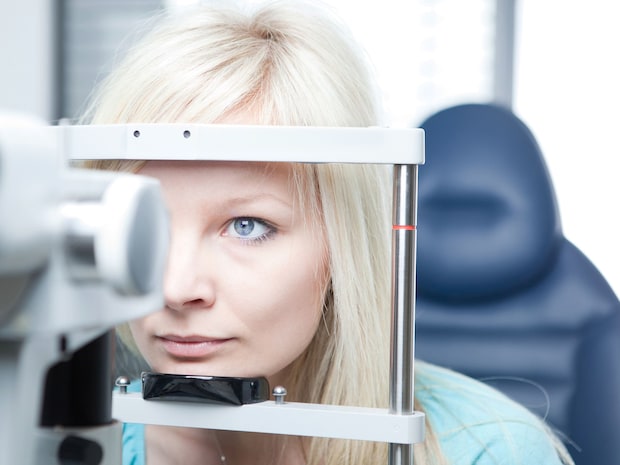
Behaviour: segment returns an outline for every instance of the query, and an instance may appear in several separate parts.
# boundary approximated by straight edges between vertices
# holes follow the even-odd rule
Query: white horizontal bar
[[[269,126],[207,124],[125,124],[121,125],[94,125],[58,126],[64,135],[64,153],[72,160],[99,159],[172,160],[210,160],[282,162],[333,163],[414,164],[424,164],[424,130],[417,128],[393,129],[389,128]]]
[[[128,423],[138,423],[264,433],[362,440],[403,444],[412,444],[421,442],[424,437],[424,414],[417,412],[411,415],[401,415],[391,414],[385,409],[338,406],[298,403],[277,404],[273,401],[233,406],[191,402],[144,400],[140,393],[120,393],[115,391],[113,398],[113,418]]]

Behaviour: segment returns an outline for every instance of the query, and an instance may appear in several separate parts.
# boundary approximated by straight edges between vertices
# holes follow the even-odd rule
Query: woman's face
[[[296,201],[290,181],[291,166],[287,164],[191,161],[149,161],[139,173],[159,179],[171,218],[171,242],[164,287],[165,309],[130,323],[137,346],[154,371],[167,373],[222,376],[267,376],[273,383],[282,378],[283,372],[308,346],[321,320],[323,290],[328,274],[326,253],[321,229],[311,215],[301,209]]]

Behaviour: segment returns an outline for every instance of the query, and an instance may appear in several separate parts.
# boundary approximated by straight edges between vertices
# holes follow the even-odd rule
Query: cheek
[[[147,342],[148,338],[146,327],[148,323],[149,316],[143,318],[129,322],[129,326],[130,332],[135,343],[138,349],[146,361],[151,365],[151,351]]]
[[[297,254],[296,259],[280,264],[280,272],[278,276],[270,280],[270,284],[263,285],[259,290],[261,297],[256,298],[264,303],[263,311],[256,312],[255,323],[261,326],[266,340],[271,335],[274,343],[282,342],[282,350],[291,349],[291,354],[295,353],[295,357],[303,351],[314,335],[321,320],[325,284],[327,280],[327,272],[322,260],[318,265],[316,260],[320,255],[309,252],[305,258],[303,254]]]
[[[266,318],[261,319],[254,328],[249,354],[254,359],[252,363],[262,375],[270,377],[284,370],[303,354],[310,344],[322,320],[321,315],[321,306],[310,302],[296,301],[293,305],[289,305],[277,314],[273,314]]]
[[[233,286],[227,289],[226,295],[235,296],[236,304],[229,305],[238,320],[243,322],[247,339],[252,341],[251,346],[255,354],[260,354],[266,365],[270,359],[272,365],[268,371],[272,373],[282,369],[296,359],[306,348],[314,336],[322,319],[323,297],[328,274],[325,256],[322,249],[313,245],[311,239],[295,243],[304,247],[292,247],[281,253],[271,253],[268,264],[263,267],[260,272],[237,282],[243,282],[243,292]]]
[[[281,338],[291,339],[291,335],[301,336],[314,330],[321,318],[322,306],[322,286],[316,281],[316,277],[293,276],[290,272],[284,279],[274,280],[270,283],[255,287],[253,292],[246,288],[243,293],[238,293],[239,303],[241,299],[246,303],[234,306],[237,318],[245,323],[248,330],[256,335],[260,334],[267,338],[271,335],[276,339]]]

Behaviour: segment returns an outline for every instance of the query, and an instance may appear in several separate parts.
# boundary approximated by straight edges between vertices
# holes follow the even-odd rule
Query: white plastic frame
[[[60,127],[64,132],[64,150],[67,157],[74,160],[102,159],[157,160],[212,160],[323,163],[424,164],[424,132],[420,129],[395,129],[381,128],[276,126],[171,124],[126,124],[122,125],[89,125]]]
[[[413,464],[412,445],[424,439],[424,414],[413,411],[413,380],[415,297],[415,259],[417,191],[417,165],[424,163],[425,153],[424,132],[420,129],[261,126],[241,125],[125,124],[116,125],[65,126],[61,128],[64,132],[64,152],[71,160],[105,159],[150,160],[208,160],[325,163],[394,164],[393,289],[394,293],[392,354],[389,410],[293,403],[277,404],[271,401],[239,407],[179,402],[144,401],[139,394],[115,393],[113,400],[113,417],[125,422],[200,427],[204,428],[380,441],[390,443],[389,464]]]
[[[140,393],[124,393],[115,392],[113,398],[113,417],[124,422],[251,432],[375,441],[391,443],[410,444],[422,442],[424,434],[424,415],[417,413],[410,415],[394,415],[383,409],[300,403],[288,403],[278,404],[272,401],[236,406],[205,404],[191,402],[147,401],[143,399]]]

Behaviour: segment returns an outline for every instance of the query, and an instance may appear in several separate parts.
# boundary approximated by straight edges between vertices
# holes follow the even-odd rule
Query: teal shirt
[[[122,465],[146,465],[144,424],[123,423],[122,446]],[[141,392],[141,382],[138,380],[134,380],[128,387],[128,392]]]
[[[443,452],[451,465],[558,465],[562,464],[548,431],[548,427],[538,418],[528,410],[511,400],[503,394],[487,385],[452,371],[417,361],[415,393],[417,399],[423,407],[430,423],[441,444]]]
[[[484,384],[449,370],[416,361],[416,397],[425,410],[427,418],[439,440],[444,454],[452,465],[561,465],[560,460],[543,424],[531,413],[502,394]],[[125,424],[123,430],[123,465],[145,465],[144,425]],[[139,383],[131,383],[134,389],[139,390]]]

